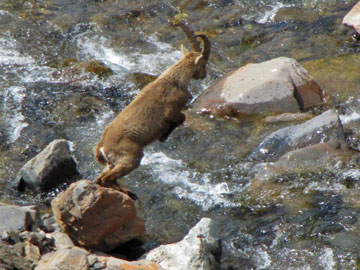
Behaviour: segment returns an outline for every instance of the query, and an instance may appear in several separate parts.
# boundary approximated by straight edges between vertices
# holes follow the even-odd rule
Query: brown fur
[[[203,56],[202,52],[185,52],[184,57],[172,66],[153,82],[147,85],[129,105],[106,127],[101,139],[95,147],[95,156],[97,161],[107,167],[97,177],[96,182],[101,185],[110,187],[114,187],[131,195],[136,195],[121,187],[116,187],[116,180],[119,178],[128,174],[139,166],[143,155],[143,148],[156,140],[164,141],[176,127],[182,124],[185,120],[185,115],[181,112],[191,97],[187,89],[188,84],[192,78],[199,79],[203,79],[206,75],[206,71],[205,66],[207,61],[203,61]]]

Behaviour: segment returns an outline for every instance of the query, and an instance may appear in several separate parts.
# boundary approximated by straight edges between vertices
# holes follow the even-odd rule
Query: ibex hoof
[[[118,191],[124,193],[130,197],[131,199],[136,200],[138,199],[138,196],[134,193],[129,190],[128,189],[121,186],[115,182],[105,182],[100,178],[99,177],[96,181],[96,184],[100,185],[100,186],[113,189]]]

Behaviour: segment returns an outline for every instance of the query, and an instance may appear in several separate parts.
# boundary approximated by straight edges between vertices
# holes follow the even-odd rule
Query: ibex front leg
[[[169,120],[168,128],[159,139],[160,142],[164,142],[167,139],[174,129],[181,125],[185,121],[186,117],[183,113],[180,113],[176,119],[175,120]]]

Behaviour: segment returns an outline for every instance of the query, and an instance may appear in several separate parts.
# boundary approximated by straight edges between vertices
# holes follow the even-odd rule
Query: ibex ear
[[[188,53],[188,51],[184,45],[182,43],[181,45],[181,50],[183,54],[184,55]]]
[[[201,59],[202,59],[203,55],[201,55],[197,57],[194,62],[195,64],[196,66]]]

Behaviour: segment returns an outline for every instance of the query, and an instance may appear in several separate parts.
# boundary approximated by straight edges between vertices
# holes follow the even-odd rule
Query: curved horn
[[[176,22],[178,23],[173,23],[171,24],[175,27],[181,27],[185,33],[187,37],[189,40],[191,46],[194,51],[200,52],[201,50],[200,43],[198,42],[194,33],[184,22]]]
[[[203,59],[207,61],[209,58],[210,57],[211,45],[210,41],[206,35],[202,34],[199,34],[194,37],[196,38],[201,38],[203,42],[203,47],[201,53],[203,55]]]

